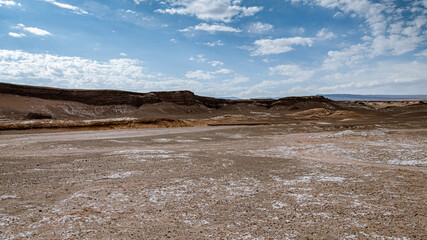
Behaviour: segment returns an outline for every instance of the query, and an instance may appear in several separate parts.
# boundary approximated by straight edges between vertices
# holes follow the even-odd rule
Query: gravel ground
[[[0,239],[259,239],[427,239],[426,201],[427,133],[425,128],[407,128],[400,126],[357,127],[341,129],[324,124],[296,124],[261,126],[208,127],[87,131],[47,131],[1,132],[0,137]]]

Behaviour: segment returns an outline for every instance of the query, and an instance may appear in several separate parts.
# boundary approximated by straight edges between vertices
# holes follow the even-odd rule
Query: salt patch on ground
[[[398,142],[391,140],[382,140],[380,141],[370,141],[366,143],[366,145],[359,147],[355,146],[351,149],[335,146],[328,149],[333,155],[360,161],[370,161],[378,163],[383,163],[395,165],[420,166],[427,166],[427,147],[424,143],[405,141],[407,142]]]
[[[135,173],[133,172],[123,172],[121,173],[116,173],[106,177],[105,178],[109,179],[113,179],[124,178],[128,177],[133,174]]]
[[[312,199],[313,197],[313,195],[302,193],[304,194],[296,194],[290,193],[292,194],[287,194],[295,198],[295,200],[299,203],[306,202]]]
[[[122,143],[127,143],[127,141],[119,140],[112,139],[110,140],[105,140],[109,142]]]
[[[251,153],[251,156],[266,157],[291,157],[296,155],[299,154],[298,151],[304,150],[314,147],[311,145],[308,145],[304,146],[281,146],[273,148],[261,150],[250,150],[247,152]]]
[[[316,180],[324,182],[342,182],[346,179],[345,178],[339,177],[333,177],[321,176]]]
[[[276,209],[280,209],[288,206],[289,205],[280,201],[275,201],[272,205],[273,208]]]
[[[181,140],[177,139],[179,140],[175,140],[176,142],[183,143],[190,143],[199,142],[196,140]]]
[[[260,185],[260,181],[256,179],[252,178],[229,179],[228,177],[217,179],[207,179],[203,178],[196,181],[185,179],[177,179],[173,181],[166,187],[143,190],[140,194],[147,197],[150,203],[156,205],[162,205],[173,202],[185,201],[200,197],[200,196],[205,195],[211,199],[216,199],[220,198],[227,199],[233,199],[254,194],[256,190]],[[204,204],[200,204],[199,208],[204,208]],[[193,219],[186,219],[190,221]]]
[[[11,199],[15,199],[18,197],[15,195],[2,195],[1,197],[0,195],[0,200]]]
[[[284,185],[296,185],[302,183],[309,183],[311,182],[313,177],[311,176],[303,176],[296,179],[290,180],[281,179],[280,177],[276,176],[271,176],[272,179],[278,182],[279,182]]]
[[[165,161],[180,160],[189,161],[191,160],[190,153],[176,153],[173,151],[160,150],[146,149],[131,149],[129,150],[125,150],[115,151],[107,155],[120,155],[127,158],[127,159],[136,161],[141,162],[145,162],[155,160]]]
[[[174,151],[161,150],[143,149],[129,149],[131,150],[126,150],[114,151],[113,154],[136,154],[143,153],[160,154],[165,154],[173,152]]]
[[[164,143],[173,141],[173,139],[161,138],[157,139],[153,139],[154,142]]]
[[[324,135],[312,137],[309,138],[331,138],[349,136],[361,136],[365,137],[374,136],[372,137],[380,136],[384,136],[387,132],[387,130],[385,129],[375,129],[377,130],[367,131],[360,131],[346,130],[331,134]]]
[[[312,182],[312,181],[329,182],[342,182],[346,179],[342,177],[335,177],[320,175],[317,173],[313,173],[312,175],[308,176],[303,176],[299,177],[296,179],[289,180],[281,179],[280,177],[276,176],[270,176],[271,178],[277,182],[281,183],[283,185],[289,185],[308,184]]]
[[[14,224],[20,220],[20,218],[15,216],[11,216],[4,214],[0,214],[0,226],[9,226]]]
[[[423,160],[408,160],[394,159],[392,160],[388,160],[387,162],[388,164],[399,165],[405,165],[414,166],[423,165],[423,166],[427,165],[427,159]]]

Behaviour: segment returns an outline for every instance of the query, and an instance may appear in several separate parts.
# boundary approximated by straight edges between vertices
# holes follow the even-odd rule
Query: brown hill
[[[422,102],[411,103],[403,102],[382,103],[378,102],[336,102],[320,96],[296,97],[289,97],[278,99],[262,99],[230,100],[199,96],[189,91],[154,92],[143,93],[113,90],[83,90],[28,86],[5,83],[0,83],[0,124],[5,126],[1,129],[14,129],[9,126],[19,126],[15,129],[52,127],[64,126],[77,127],[112,126],[116,128],[120,126],[135,126],[152,122],[165,126],[183,126],[181,120],[187,121],[186,126],[197,125],[252,124],[264,124],[315,121],[324,122],[340,122],[363,121],[371,123],[375,122],[416,119],[427,117],[427,105]],[[161,124],[153,120],[157,119],[167,119]],[[84,123],[80,120],[91,120],[91,123]]]
[[[144,117],[168,117],[168,115],[178,116],[196,114],[215,115],[214,111],[220,110],[224,112],[246,112],[264,110],[305,110],[313,108],[342,109],[339,105],[328,99],[319,96],[282,98],[277,100],[269,99],[231,100],[199,96],[189,91],[154,92],[142,93],[113,90],[82,90],[41,87],[0,83],[0,113],[2,117],[15,119],[26,118],[50,118],[69,119],[117,117],[129,116]]]
[[[210,108],[219,108],[229,104],[235,104],[242,103],[259,105],[268,108],[275,106],[289,106],[293,104],[304,102],[317,102],[332,103],[332,101],[321,96],[297,97],[292,97],[282,98],[278,100],[268,99],[232,100],[221,99],[208,97],[199,96],[189,91],[180,91],[158,92],[143,93],[114,90],[88,90],[66,89],[22,85],[18,85],[7,83],[0,83],[0,94],[16,95],[26,97],[33,97],[42,99],[53,100],[70,101],[99,106],[110,105],[128,105],[138,107],[147,104],[153,104],[163,102],[171,102],[180,105],[191,105],[200,104]]]

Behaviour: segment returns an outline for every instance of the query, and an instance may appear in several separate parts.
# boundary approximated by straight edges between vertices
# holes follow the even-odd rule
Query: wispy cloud
[[[417,56],[427,57],[427,49],[424,50],[414,55]]]
[[[9,32],[8,35],[15,38],[21,38],[27,36],[23,33],[21,33]]]
[[[265,39],[257,40],[254,43],[254,48],[251,49],[252,51],[251,55],[254,56],[264,55],[277,54],[288,52],[293,50],[295,49],[291,46],[297,45],[306,46],[311,46],[313,42],[313,38],[294,37],[292,38],[269,39]]]
[[[45,30],[35,27],[27,27],[23,24],[19,24],[14,28],[18,29],[22,29],[21,30],[25,31],[34,35],[41,36],[49,36],[53,35],[49,32]]]
[[[87,14],[89,13],[85,11],[78,7],[65,3],[58,2],[53,0],[44,0],[45,2],[50,3],[58,7],[70,10],[77,14]]]
[[[352,1],[342,0],[318,0],[314,1],[300,0],[290,0],[292,3],[301,2],[305,4],[315,5],[330,9],[335,9],[339,10],[339,15],[346,14],[363,19],[370,30],[367,35],[363,37],[364,43],[356,43],[350,46],[346,46],[341,49],[329,51],[327,56],[324,61],[323,66],[329,69],[335,69],[344,65],[351,66],[365,60],[374,58],[380,56],[399,56],[415,50],[427,39],[425,32],[427,24],[426,10],[427,4],[423,1],[414,1],[408,6],[402,8],[397,6],[396,1],[386,1],[372,2],[364,0],[356,0]],[[334,38],[335,34],[323,29],[316,34],[316,39],[327,39]]]
[[[212,66],[213,67],[221,66],[225,64],[224,63],[220,61],[216,60],[208,61],[208,60],[203,54],[199,54],[195,57],[191,57],[187,60],[201,63],[206,63]]]
[[[229,69],[226,69],[224,68],[219,70],[210,72],[201,70],[191,71],[187,72],[185,76],[188,78],[190,78],[202,80],[208,80],[212,79],[217,76],[215,75],[222,74],[229,74],[233,72]]]
[[[206,23],[201,23],[193,27],[189,27],[184,29],[179,30],[180,32],[199,31],[205,31],[213,33],[218,32],[242,32],[242,30],[228,26],[223,25],[215,24],[210,25]]]
[[[284,80],[283,79],[282,83],[288,83],[303,82],[309,80],[315,74],[315,70],[304,70],[299,67],[301,66],[295,65],[277,65],[277,66],[269,68],[270,74],[271,75],[280,75],[288,78]]]
[[[208,42],[204,44],[210,47],[220,46],[224,46],[224,44],[221,40],[218,40],[213,42]]]
[[[266,23],[257,22],[250,24],[247,30],[249,33],[260,34],[264,34],[272,31],[273,29],[273,25]]]
[[[321,29],[318,33],[317,31],[316,37],[317,39],[322,40],[332,39],[337,37],[333,32],[329,31],[325,28]]]

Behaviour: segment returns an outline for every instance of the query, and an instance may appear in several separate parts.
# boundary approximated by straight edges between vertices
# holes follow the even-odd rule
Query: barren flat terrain
[[[424,125],[359,125],[347,126],[324,123],[258,126],[232,126],[80,131],[39,130],[35,131],[8,131],[0,133],[0,239],[205,239],[427,239],[426,201],[427,131]]]
[[[226,100],[199,96],[187,91],[140,93],[106,90],[75,90],[24,86],[0,83],[0,239],[292,239],[427,239],[427,104],[423,101],[345,101],[337,102],[320,96],[292,97],[277,99]]]

